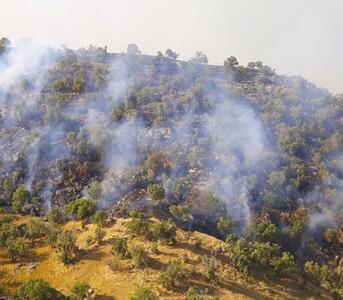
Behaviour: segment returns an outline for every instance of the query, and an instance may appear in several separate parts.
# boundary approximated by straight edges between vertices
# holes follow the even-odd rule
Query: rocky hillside
[[[343,97],[318,88],[302,78],[279,75],[271,68],[258,61],[243,67],[233,55],[220,66],[207,65],[207,56],[199,51],[190,62],[180,61],[172,50],[152,56],[141,54],[136,44],[129,45],[127,53],[117,54],[108,53],[106,48],[91,46],[87,49],[51,49],[25,41],[11,48],[8,39],[2,39],[0,46],[0,205],[4,211],[52,219],[56,224],[79,219],[84,224],[91,222],[95,213],[104,213],[109,221],[127,217],[138,212],[145,218],[153,217],[164,221],[168,220],[182,230],[198,231],[226,241],[231,265],[240,272],[253,277],[261,272],[284,279],[295,273],[300,277],[324,288],[337,298],[342,297],[343,239]],[[5,222],[2,229],[3,239],[0,243],[4,251],[14,248],[13,243],[28,235],[25,230],[15,230]]]

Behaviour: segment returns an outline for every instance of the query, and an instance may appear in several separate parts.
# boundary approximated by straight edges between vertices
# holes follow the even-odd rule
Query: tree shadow
[[[83,250],[79,252],[75,259],[75,262],[78,262],[82,260],[92,260],[99,261],[105,257],[106,255],[107,254],[103,252],[98,250],[99,249],[91,249],[89,250]]]
[[[220,286],[228,290],[232,291],[236,293],[242,294],[246,296],[250,297],[257,300],[273,300],[273,298],[267,296],[260,293],[255,290],[248,289],[237,283],[234,283],[234,284],[227,281],[221,281],[220,284]]]
[[[165,270],[167,268],[168,264],[166,263],[164,263],[154,258],[150,257],[149,256],[149,260],[148,267],[155,270]]]

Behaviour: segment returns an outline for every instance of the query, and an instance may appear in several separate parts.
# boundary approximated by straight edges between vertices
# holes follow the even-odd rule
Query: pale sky
[[[250,61],[260,60],[272,67],[279,73],[289,75],[299,75],[334,93],[343,93],[343,0],[168,0],[94,0],[0,0],[0,36],[5,36],[11,39],[23,37],[27,37],[54,45],[64,44],[71,48],[87,47],[91,44],[101,46],[107,45],[110,52],[123,52],[129,43],[136,43],[143,53],[154,54],[159,50],[164,51],[167,47],[181,54],[179,58],[188,60],[198,49],[206,53],[211,63],[220,65],[228,57],[234,54],[243,65]]]

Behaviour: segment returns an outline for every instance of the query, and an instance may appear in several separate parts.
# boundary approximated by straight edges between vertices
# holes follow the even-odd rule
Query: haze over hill
[[[35,299],[32,293],[55,295],[36,299],[63,299],[72,293],[71,299],[93,298],[98,288],[100,300],[119,295],[101,275],[84,276],[92,272],[92,264],[87,263],[89,258],[100,261],[96,269],[110,281],[120,277],[131,292],[132,283],[126,283],[126,272],[131,270],[139,279],[143,268],[155,283],[143,285],[131,299],[147,299],[182,297],[193,299],[229,296],[237,292],[258,299],[272,297],[270,293],[277,293],[290,299],[308,297],[341,299],[343,294],[342,276],[343,264],[343,172],[343,99],[341,95],[333,95],[302,78],[280,75],[261,61],[253,61],[243,66],[234,55],[227,57],[222,65],[210,65],[206,54],[198,50],[189,61],[178,60],[178,53],[169,48],[154,55],[143,54],[136,44],[129,44],[125,53],[110,53],[106,47],[91,46],[78,49],[44,47],[25,38],[13,46],[8,38],[0,40],[0,230],[1,264],[8,283],[1,292],[11,298],[14,293],[19,300]],[[13,264],[20,261],[33,272],[39,262],[44,269],[54,265],[60,272],[53,276],[25,275],[26,269]],[[235,288],[231,283],[241,281],[234,273],[253,281],[253,292]],[[201,247],[208,236],[200,234],[200,241],[191,242],[194,231],[212,235],[214,243],[221,247]],[[71,276],[74,288],[64,287],[60,280],[65,276]],[[256,279],[268,286],[261,296],[257,292]],[[67,271],[69,265],[81,270],[77,278]],[[172,248],[188,256],[172,259]],[[202,254],[194,260],[190,248]],[[216,267],[221,260],[223,277]],[[269,286],[277,283],[277,289],[271,291]],[[180,238],[179,229],[186,235]],[[161,255],[156,261],[153,255]]]
[[[243,64],[253,61],[260,60],[276,69],[280,73],[302,76],[334,93],[342,93],[343,79],[343,44],[341,36],[343,3],[339,0],[331,0],[324,3],[320,0],[283,1],[267,0],[247,0],[243,1],[223,0],[210,1],[202,0],[175,1],[157,0],[101,1],[101,3],[87,0],[65,0],[50,2],[42,0],[25,1],[19,0],[3,0],[1,4],[0,35],[11,38],[28,37],[54,45],[65,44],[72,48],[78,48],[88,44],[107,45],[110,52],[122,52],[128,43],[136,42],[144,53],[154,54],[159,50],[171,47],[180,54],[182,59],[189,59],[195,51],[201,50],[207,54],[211,63],[220,64],[230,55],[236,55]]]

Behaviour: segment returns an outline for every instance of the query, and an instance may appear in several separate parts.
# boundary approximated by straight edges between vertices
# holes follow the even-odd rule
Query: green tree
[[[67,300],[67,297],[66,297],[58,291],[52,287],[46,282],[40,279],[32,279],[27,282],[20,285],[15,294],[15,299],[20,300]]]
[[[66,264],[70,263],[73,259],[75,255],[77,248],[77,247],[75,243],[76,241],[75,237],[71,231],[63,231],[57,235],[56,242],[56,249],[60,255],[61,261],[65,264]]]
[[[127,230],[132,234],[142,234],[147,233],[148,229],[148,224],[146,220],[142,219],[142,212],[134,210],[133,209],[130,213],[131,219],[126,225]]]
[[[10,40],[8,38],[4,37],[3,36],[0,40],[0,47],[4,47],[5,48],[10,46],[11,44]]]
[[[136,55],[141,53],[141,52],[138,47],[137,45],[132,43],[131,45],[130,43],[127,47],[127,51],[126,51],[128,55]]]
[[[36,218],[29,220],[26,224],[26,237],[30,238],[31,240],[31,245],[32,247],[35,245],[36,239],[37,239],[44,236],[48,233],[49,230],[47,226],[42,220],[38,218]]]
[[[196,52],[195,56],[191,58],[189,62],[193,63],[202,64],[206,64],[208,63],[208,59],[206,54],[205,54],[201,51],[196,51]]]
[[[0,40],[0,56],[3,53],[10,47],[11,43],[9,39],[5,37],[2,37]]]
[[[230,70],[239,65],[239,63],[236,57],[235,56],[231,56],[225,60],[224,63],[224,68],[228,70]]]
[[[179,55],[180,54],[178,54],[170,49],[168,48],[165,52],[166,57],[171,59],[176,60]]]
[[[17,212],[21,212],[25,203],[30,201],[30,197],[31,197],[30,193],[23,187],[25,186],[19,186],[14,192],[12,196],[12,209]]]
[[[66,210],[69,215],[76,219],[82,220],[90,217],[95,213],[96,207],[95,203],[93,201],[86,199],[82,198],[71,202],[66,206]]]

